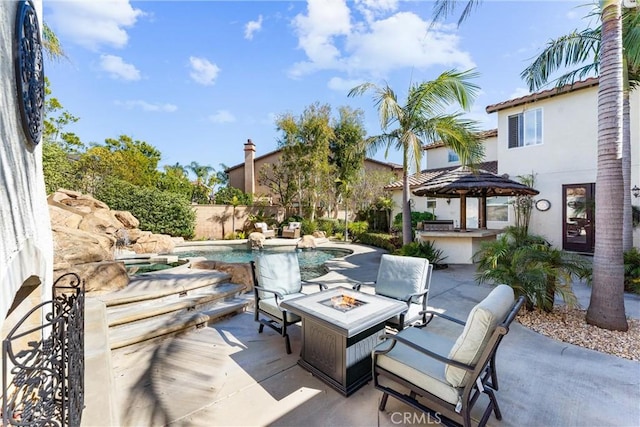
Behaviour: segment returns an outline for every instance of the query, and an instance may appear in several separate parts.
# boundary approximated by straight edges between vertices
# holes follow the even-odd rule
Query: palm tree
[[[593,283],[590,301],[586,317],[586,322],[606,329],[628,331],[628,324],[625,316],[624,299],[624,271],[621,235],[622,225],[622,199],[620,195],[627,189],[622,188],[622,170],[621,163],[617,157],[617,148],[622,138],[623,71],[621,5],[619,0],[601,0],[601,19],[602,25],[600,59],[600,75],[598,91],[598,150],[596,206],[596,236],[593,266]]]
[[[580,67],[564,74],[556,79],[556,87],[560,88],[568,84],[573,84],[576,78],[582,78],[593,73],[597,74],[600,65],[599,56],[601,41],[601,26],[595,29],[588,29],[581,31],[574,31],[569,34],[550,41],[540,55],[521,73],[521,77],[527,82],[530,91],[536,91],[548,83],[550,74],[563,67],[580,65]],[[631,189],[631,156],[630,111],[629,92],[640,85],[640,13],[634,9],[628,9],[623,12],[623,59],[626,64],[623,68],[623,121],[622,156],[623,188]],[[623,234],[622,239],[623,251],[629,251],[633,245],[633,231],[631,197],[630,191],[623,191]]]
[[[469,81],[478,75],[471,70],[460,72],[452,70],[443,73],[434,80],[410,86],[405,104],[401,105],[395,92],[387,85],[380,87],[372,83],[365,83],[351,89],[348,96],[361,95],[370,90],[374,91],[374,102],[378,110],[382,134],[368,138],[369,151],[374,152],[384,144],[387,148],[387,152],[392,145],[403,153],[403,200],[402,205],[403,221],[402,232],[404,245],[412,242],[409,197],[409,171],[411,164],[419,172],[424,145],[440,140],[457,153],[462,165],[471,165],[481,160],[484,154],[483,147],[478,138],[476,122],[462,118],[460,113],[447,114],[447,110],[453,103],[468,111],[480,87]]]

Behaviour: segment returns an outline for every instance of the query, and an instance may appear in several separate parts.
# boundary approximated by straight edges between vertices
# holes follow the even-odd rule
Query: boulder
[[[85,280],[85,291],[99,294],[116,291],[125,287],[129,284],[129,277],[125,266],[123,262],[111,261],[101,261],[99,262],[93,262],[74,265],[71,270],[76,273]],[[58,277],[68,271],[64,270],[55,270],[53,276]]]
[[[50,205],[49,208],[50,217],[52,226],[59,226],[68,228],[77,229],[79,225],[83,218],[83,215],[70,209],[66,209],[60,206]]]
[[[327,237],[326,236],[325,232],[320,230],[317,230],[312,233],[312,234],[314,238],[318,238],[322,239]]]
[[[253,291],[253,277],[250,263],[231,263],[209,260],[202,260],[198,261],[191,262],[190,268],[197,269],[215,270],[231,274],[230,282],[236,284],[240,284],[245,286],[245,291],[249,292]]]
[[[136,243],[132,245],[132,249],[137,253],[155,253],[160,254],[172,252],[175,246],[171,236],[162,234],[153,234],[144,234],[137,239]]]
[[[122,223],[125,228],[130,229],[134,229],[139,227],[140,223],[138,219],[133,216],[130,212],[126,211],[112,211],[116,219],[121,223]]]
[[[72,265],[107,260],[113,260],[113,247],[115,240],[104,235],[95,234],[76,229],[57,226],[52,228],[54,245],[54,264],[62,266],[63,261]]]
[[[304,234],[297,244],[297,248],[302,249],[307,249],[316,248],[316,244],[315,239],[312,235],[305,235]]]
[[[249,234],[247,244],[248,248],[253,250],[254,249],[261,249],[264,247],[264,243],[266,239],[265,235],[263,233],[259,232],[253,232]]]
[[[71,197],[61,199],[60,202],[66,205],[71,206],[77,207],[82,206],[88,207],[91,209],[101,208],[102,209],[109,209],[109,206],[105,203],[96,199],[89,195],[81,194],[76,197],[69,196]],[[69,192],[65,194],[70,195]]]

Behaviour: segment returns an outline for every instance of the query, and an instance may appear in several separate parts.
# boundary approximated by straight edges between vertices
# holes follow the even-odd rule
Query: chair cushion
[[[388,353],[375,356],[376,365],[383,368],[425,390],[445,401],[455,405],[459,399],[459,390],[452,386],[446,381],[444,373],[445,369],[445,364],[433,358],[400,343],[396,343],[395,347]],[[453,345],[453,341],[425,330],[413,327],[400,331],[398,335],[435,353],[445,356]],[[389,347],[390,342],[382,342],[375,349],[384,349]]]
[[[288,229],[290,230],[294,230],[299,228],[301,227],[301,223],[299,222],[290,222],[288,225]]]
[[[259,223],[255,223],[255,228],[261,229],[263,233],[267,233],[268,231],[268,227],[266,223],[262,222],[257,222]]]
[[[283,318],[283,311],[279,307],[276,302],[275,297],[260,299],[258,306],[260,311],[265,312],[280,320],[284,319]],[[299,321],[302,319],[294,313],[286,311],[286,319],[288,323],[294,323]],[[283,299],[284,300],[300,297],[306,295],[301,293],[287,294]]]
[[[464,329],[451,349],[448,358],[466,364],[473,365],[478,362],[480,356],[497,325],[504,320],[514,303],[514,293],[512,287],[505,285],[498,285],[488,296],[474,307],[469,314]],[[471,377],[471,373],[447,364],[445,371],[446,380],[455,387],[464,387]]]
[[[396,299],[404,300],[407,295],[424,290],[427,284],[429,260],[425,258],[392,255],[388,254],[383,254],[381,260],[376,281],[375,290],[376,294],[382,295]],[[422,299],[413,297],[412,302],[419,303]]]
[[[284,295],[300,292],[302,285],[298,258],[296,252],[280,252],[276,253],[261,253],[255,257],[256,275],[258,285],[266,289],[276,291]],[[262,292],[266,298],[273,296]]]

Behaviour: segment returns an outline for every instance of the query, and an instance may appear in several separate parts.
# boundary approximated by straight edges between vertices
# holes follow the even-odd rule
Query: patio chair
[[[281,253],[260,254],[255,257],[255,261],[251,261],[251,267],[254,285],[255,307],[255,321],[260,323],[258,332],[262,333],[265,325],[280,333],[285,340],[287,354],[292,353],[287,328],[301,320],[299,316],[281,307],[280,303],[284,300],[303,296],[302,287],[305,282],[301,280],[298,258],[296,252],[279,252]],[[320,290],[327,289],[326,285],[318,283]]]
[[[271,238],[275,237],[275,230],[271,229],[272,230],[269,229],[267,224],[263,222],[258,222],[254,224],[255,231],[262,233],[265,237],[266,238]]]
[[[290,222],[287,227],[285,227],[282,231],[282,237],[285,238],[300,238],[300,233],[301,223],[299,222]]]
[[[525,300],[521,296],[515,303],[513,289],[506,285],[499,285],[482,301],[473,308],[465,322],[440,314],[435,315],[464,327],[456,341],[424,329],[413,327],[405,329],[395,335],[387,334],[382,337],[386,340],[373,350],[374,387],[384,392],[378,410],[384,411],[389,394],[414,408],[436,417],[444,417],[466,427],[471,427],[471,410],[482,392],[490,398],[478,425],[483,427],[493,411],[497,420],[503,419],[494,393],[498,388],[495,366],[495,356],[502,338],[508,333],[510,325]]]
[[[427,323],[427,304],[433,266],[428,259],[424,258],[383,254],[381,258],[376,281],[372,283],[375,287],[376,294],[404,301],[407,305],[407,310],[387,321],[387,325],[399,330],[419,320],[423,325]],[[360,290],[363,281],[352,286],[356,290]]]

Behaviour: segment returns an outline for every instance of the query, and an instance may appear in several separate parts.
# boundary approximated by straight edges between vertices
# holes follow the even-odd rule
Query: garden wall
[[[285,218],[285,212],[284,208],[273,206],[240,206],[234,207],[230,205],[192,205],[196,213],[196,219],[194,240],[219,240],[235,230],[254,231],[251,227],[250,215],[256,215],[260,214],[272,218],[278,222],[282,222]]]

